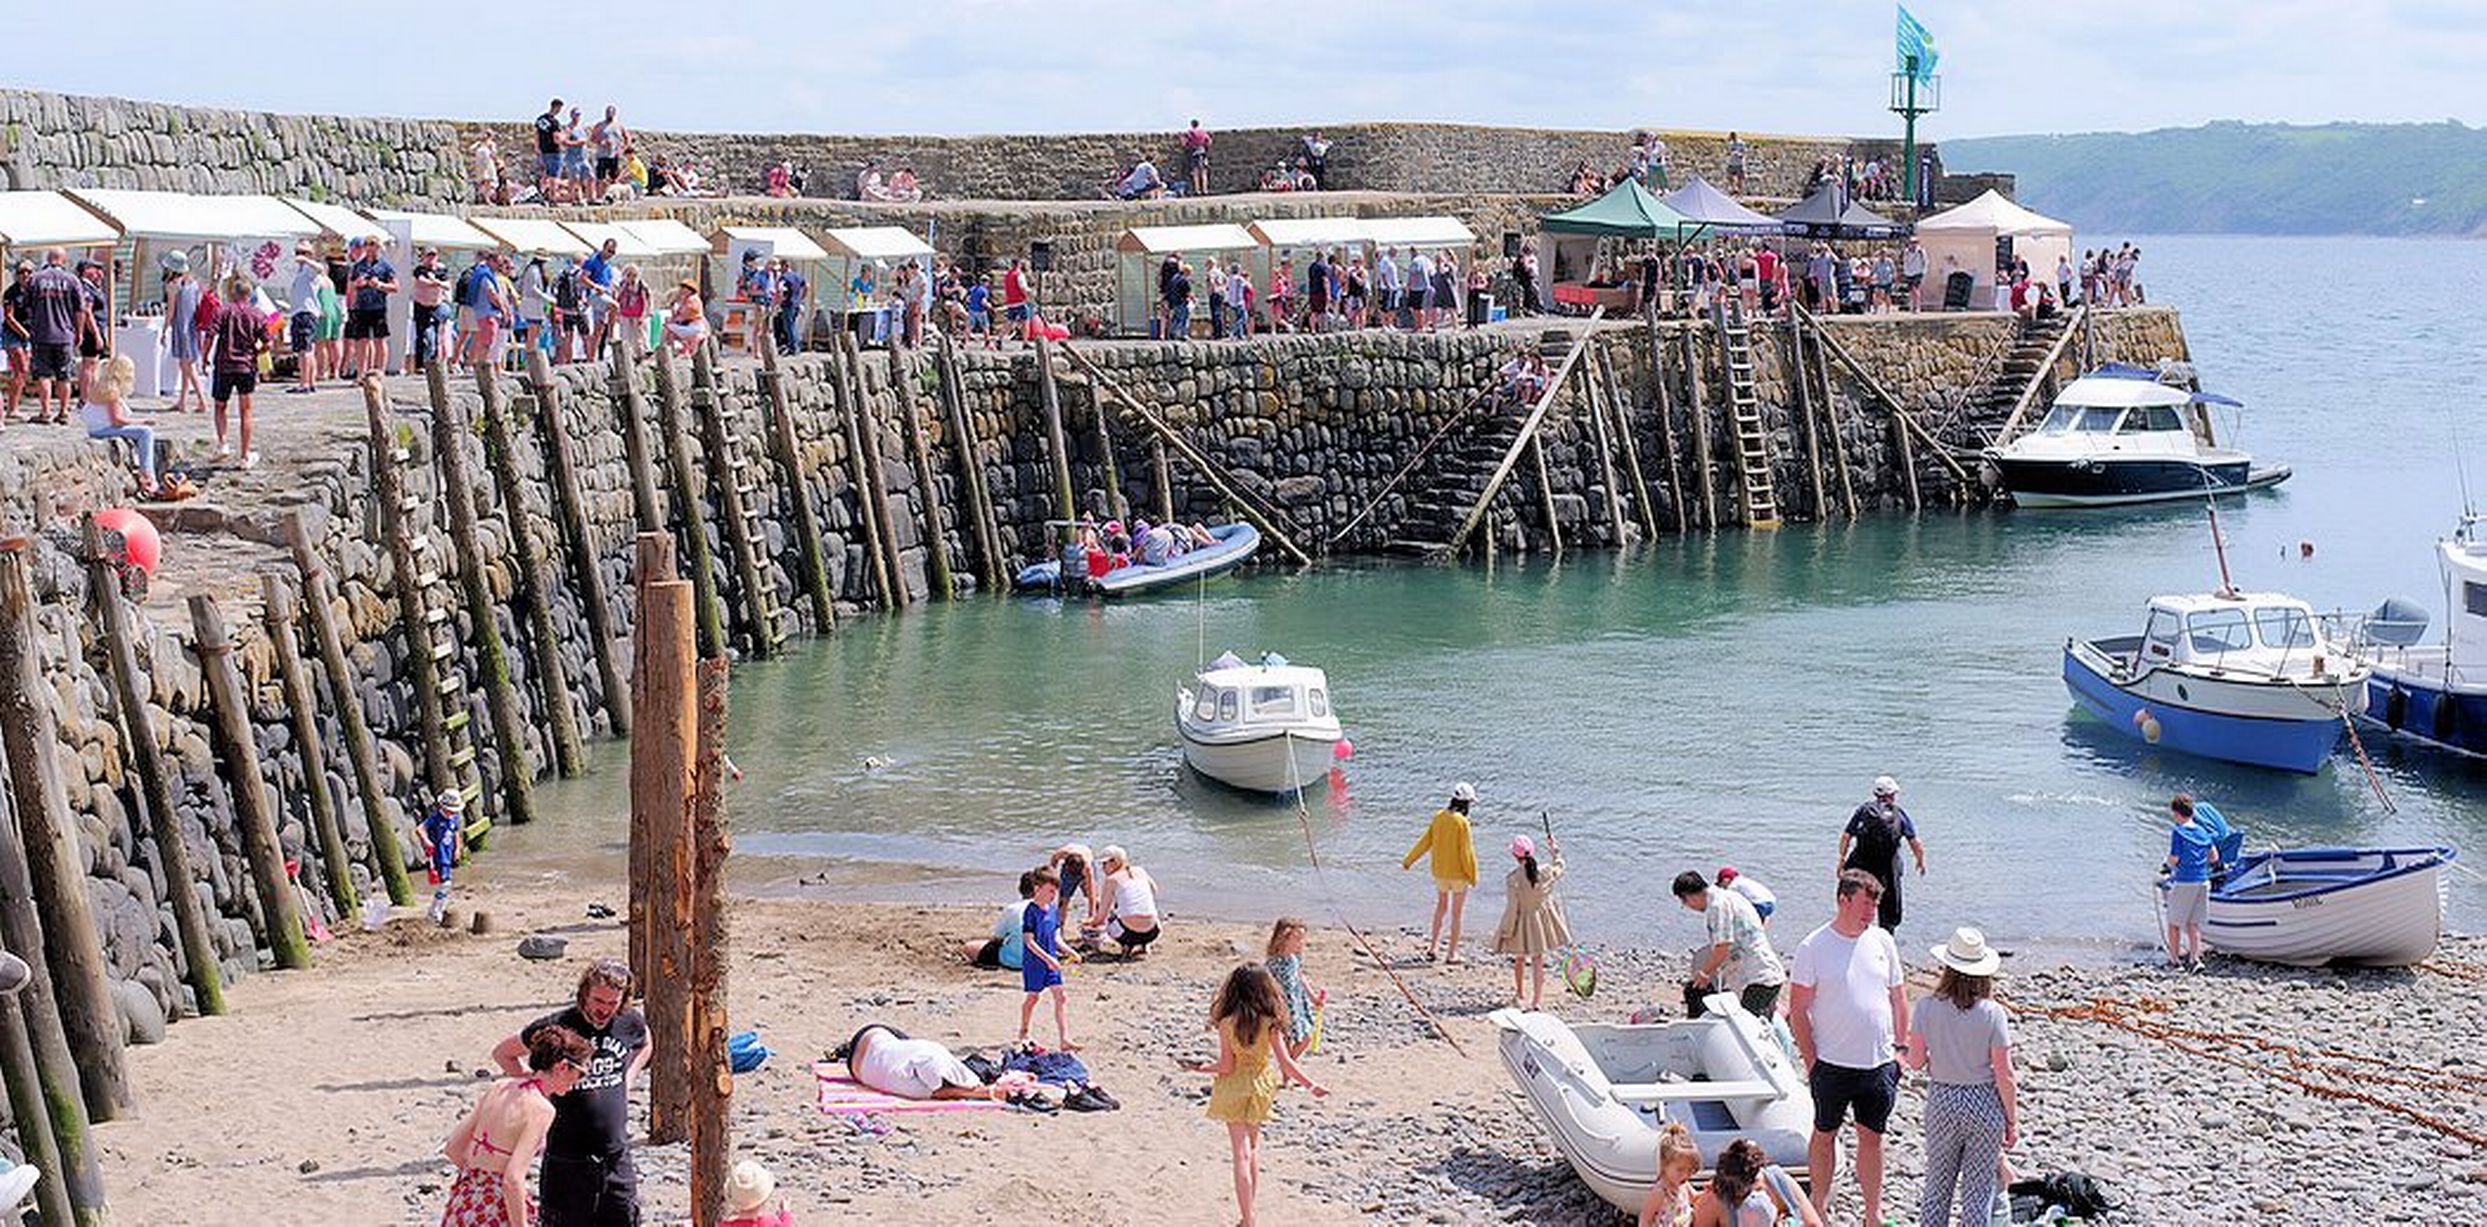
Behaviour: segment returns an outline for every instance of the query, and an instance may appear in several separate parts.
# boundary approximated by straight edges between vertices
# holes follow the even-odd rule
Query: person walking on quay
[[[1978,929],[1963,927],[1930,952],[1942,967],[1934,991],[1918,1000],[1903,1057],[1909,1069],[1927,1072],[1931,1080],[1925,1103],[1926,1165],[1918,1219],[1920,1227],[1941,1227],[1950,1219],[1960,1227],[1984,1227],[1990,1220],[2000,1155],[2017,1142],[2017,1099],[2011,1060],[2012,1033],[2005,1010],[1991,996],[1992,980],[2001,960]]]
[[[381,255],[381,241],[376,237],[365,237],[358,245],[361,255],[348,266],[348,312],[344,336],[347,343],[346,359],[351,376],[385,371],[388,331],[387,310],[390,297],[400,289],[395,268]]]
[[[1513,837],[1510,850],[1517,864],[1506,876],[1506,904],[1492,947],[1494,953],[1512,955],[1513,989],[1511,1004],[1516,1006],[1522,1001],[1523,969],[1528,970],[1526,1004],[1531,1011],[1541,1009],[1547,956],[1572,944],[1572,937],[1554,888],[1565,871],[1559,844],[1548,834],[1548,863],[1539,863],[1533,841],[1526,833]]]
[[[74,351],[80,339],[94,326],[87,286],[68,268],[65,248],[53,247],[45,251],[44,264],[25,279],[25,310],[31,350],[31,370],[36,397],[35,423],[68,423],[73,397]]]
[[[2169,807],[2172,824],[2169,849],[2160,869],[2169,879],[2166,889],[2166,967],[2172,971],[2188,966],[2199,972],[2204,966],[2201,927],[2206,915],[2210,881],[2214,871],[2223,869],[2218,843],[2230,830],[2214,808],[2197,805],[2189,795],[2180,793],[2172,798]]]
[[[1925,853],[1912,819],[1898,801],[1899,786],[1892,776],[1877,776],[1872,785],[1873,799],[1854,810],[1840,838],[1836,871],[1861,870],[1875,877],[1880,888],[1877,924],[1894,933],[1903,916],[1902,886],[1904,875],[1898,855],[1905,843],[1920,877],[1926,873]]]
[[[529,1174],[556,1114],[554,1098],[568,1094],[586,1072],[593,1054],[587,1039],[564,1026],[537,1028],[526,1046],[526,1072],[497,1079],[450,1133],[443,1151],[457,1171],[441,1221],[442,1227],[529,1227],[537,1221],[536,1204],[527,1189]]]
[[[546,1133],[540,1187],[541,1227],[639,1227],[637,1178],[628,1134],[629,1094],[650,1057],[647,1025],[639,1011],[628,1006],[634,983],[627,966],[613,959],[598,959],[582,972],[573,1005],[532,1022],[494,1047],[492,1058],[507,1077],[522,1077],[520,1058],[530,1052],[539,1033],[558,1026],[583,1038],[592,1049],[585,1071],[566,1092],[552,1095],[554,1114]]]
[[[224,299],[214,316],[215,353],[212,364],[211,391],[217,456],[235,455],[235,444],[228,440],[227,405],[238,397],[238,446],[241,466],[246,469],[256,466],[259,457],[252,446],[253,399],[257,383],[259,356],[266,345],[266,319],[253,304],[255,288],[246,274],[237,270],[228,274],[223,286]]]
[[[1851,1113],[1857,1126],[1856,1173],[1863,1200],[1863,1222],[1882,1223],[1883,1137],[1897,1099],[1899,1072],[1894,1053],[1907,1051],[1894,1038],[1908,1027],[1908,1006],[1903,987],[1905,968],[1890,932],[1874,925],[1881,882],[1870,874],[1852,869],[1840,874],[1834,919],[1810,933],[1797,948],[1790,977],[1791,1029],[1814,1103],[1814,1128],[1807,1152],[1813,1204],[1827,1217],[1836,1172],[1838,1132]]]
[[[1761,919],[1750,900],[1722,884],[1714,886],[1696,871],[1688,870],[1675,877],[1671,889],[1680,906],[1703,915],[1710,943],[1682,990],[1687,1018],[1700,1018],[1706,1011],[1706,998],[1718,990],[1736,993],[1742,1009],[1764,1022],[1773,1017],[1787,973],[1771,945]]]
[[[1477,885],[1479,873],[1469,817],[1477,794],[1472,784],[1462,781],[1454,785],[1447,806],[1433,815],[1426,830],[1403,860],[1403,869],[1411,868],[1420,857],[1430,856],[1429,865],[1436,895],[1426,957],[1428,962],[1436,959],[1446,911],[1450,922],[1446,962],[1456,966],[1460,961],[1458,950],[1466,893]]]

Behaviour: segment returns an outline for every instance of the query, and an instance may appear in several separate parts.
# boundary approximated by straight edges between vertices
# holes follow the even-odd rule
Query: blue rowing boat
[[[1086,574],[1084,557],[1074,555],[1075,566],[1068,575],[1060,559],[1037,563],[1020,570],[1014,581],[1015,592],[1122,596],[1137,595],[1222,575],[1249,561],[1261,542],[1259,532],[1248,523],[1237,522],[1208,529],[1214,542],[1153,565],[1136,561],[1096,577]]]

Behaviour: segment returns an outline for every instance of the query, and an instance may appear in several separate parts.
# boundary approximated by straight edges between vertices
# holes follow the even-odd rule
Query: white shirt
[[[1757,909],[1765,905],[1775,905],[1775,894],[1766,887],[1747,875],[1739,874],[1728,884],[1729,888],[1752,903]]]
[[[1873,925],[1856,938],[1845,937],[1827,923],[1810,933],[1796,950],[1789,983],[1814,990],[1810,1014],[1814,1050],[1817,1060],[1851,1069],[1873,1069],[1894,1060],[1894,1024],[1889,991],[1902,983],[1905,969],[1891,933]]]
[[[1375,269],[1377,286],[1384,291],[1398,291],[1401,287],[1401,279],[1399,267],[1395,259],[1388,255],[1384,255],[1377,262]]]

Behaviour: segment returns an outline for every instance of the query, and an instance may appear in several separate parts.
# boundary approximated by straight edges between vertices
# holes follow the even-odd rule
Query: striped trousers
[[[1958,1227],[1988,1227],[2005,1125],[2001,1096],[1992,1084],[1933,1084],[1928,1088],[1925,1113],[1926,1167],[1918,1217],[1919,1227],[1943,1227],[1948,1221]]]

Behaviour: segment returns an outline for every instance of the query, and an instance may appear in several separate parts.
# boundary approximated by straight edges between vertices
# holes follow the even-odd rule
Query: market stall
[[[2012,260],[2025,260],[2038,279],[2050,280],[2058,258],[2070,255],[2073,234],[2069,224],[2029,211],[1990,189],[1969,203],[1919,220],[1915,231],[1926,254],[1928,280],[1937,287],[1944,286],[1953,271],[1967,272],[1971,278],[1970,307],[2004,309],[2006,305],[1997,289],[1997,269]]]
[[[1623,243],[1677,242],[1700,226],[1645,190],[1637,181],[1628,179],[1594,201],[1540,218],[1540,268],[1558,305],[1586,310],[1602,305],[1612,312],[1637,309],[1638,287],[1621,267]],[[1600,255],[1608,257],[1602,269]]]
[[[114,275],[114,300],[120,305],[113,334],[115,351],[132,357],[138,369],[136,393],[151,396],[176,385],[178,374],[165,338],[161,306],[163,261],[179,252],[194,275],[212,287],[226,271],[241,271],[260,284],[281,275],[298,240],[318,238],[323,226],[274,196],[264,195],[217,196],[127,189],[73,188],[67,193],[120,231],[133,244],[128,266]],[[263,308],[273,310],[277,304],[262,292]]]
[[[821,281],[835,280],[837,290],[826,299],[837,304],[848,326],[856,331],[859,339],[887,340],[901,321],[897,312],[883,309],[891,295],[898,265],[913,262],[928,286],[933,275],[934,250],[927,242],[901,227],[832,228],[821,232],[829,262],[815,288],[826,291]],[[869,266],[874,290],[870,297],[858,296],[858,271]]]
[[[1267,284],[1269,266],[1265,246],[1244,226],[1228,223],[1132,227],[1116,241],[1117,265],[1116,330],[1125,335],[1153,335],[1157,330],[1157,273],[1167,256],[1239,260],[1256,288]],[[1209,326],[1204,272],[1194,280],[1202,307],[1193,314],[1196,326],[1205,331]]]
[[[51,247],[96,249],[93,258],[110,261],[110,249],[120,238],[116,229],[76,202],[53,191],[0,191],[0,257],[15,257],[0,261],[13,264],[17,258],[41,262],[43,250]],[[9,275],[0,269],[0,278]]]

